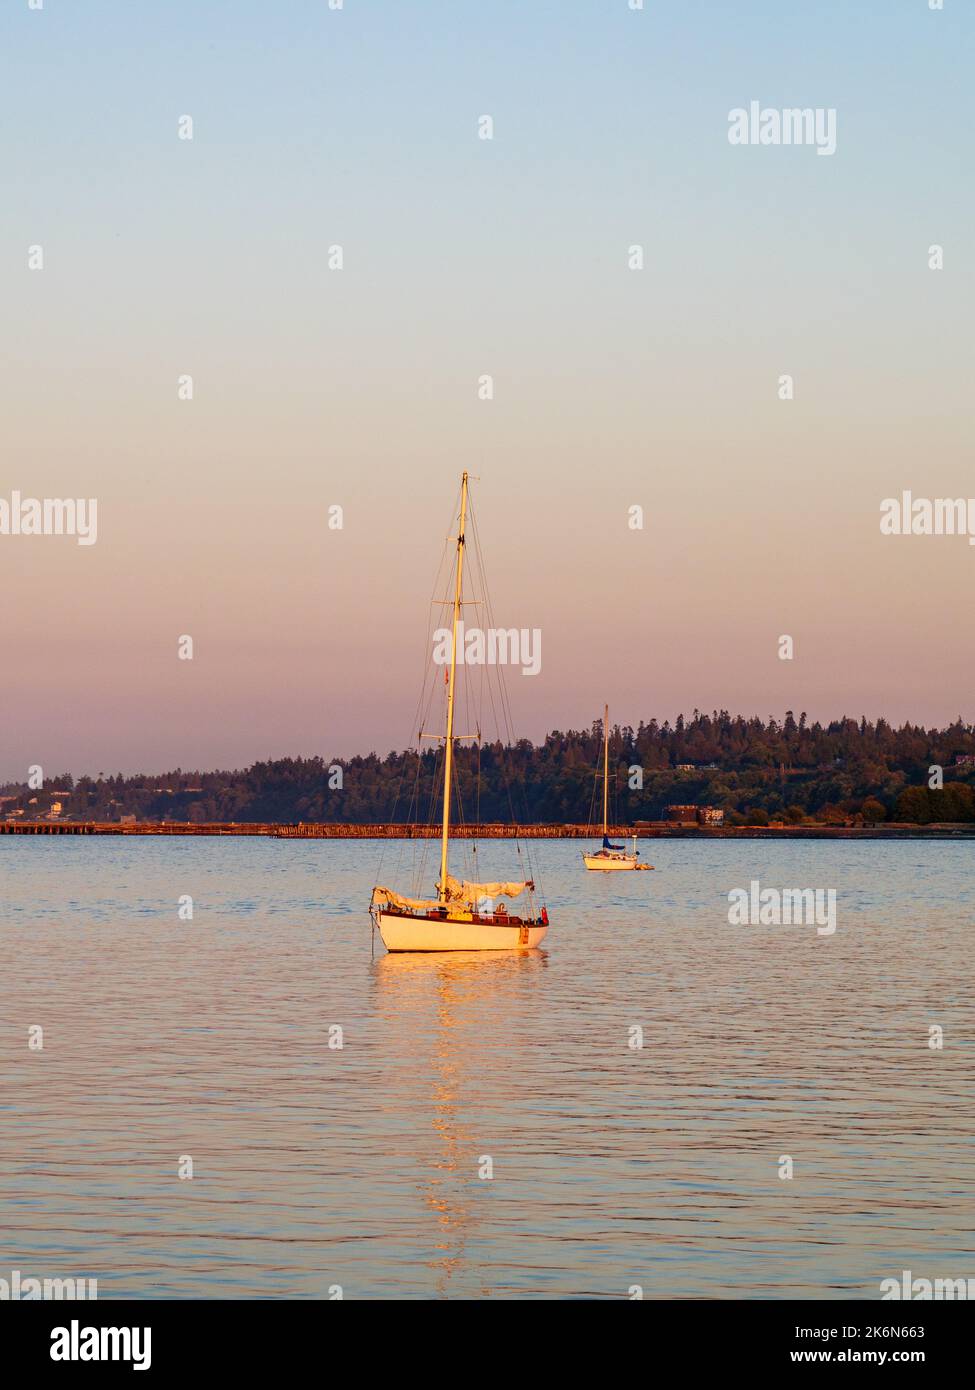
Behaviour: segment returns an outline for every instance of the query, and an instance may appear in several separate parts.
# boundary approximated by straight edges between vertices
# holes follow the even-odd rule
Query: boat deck
[[[424,921],[436,923],[475,924],[479,925],[518,928],[525,926],[536,926],[547,925],[544,916],[532,917],[522,917],[507,913],[481,914],[464,911],[458,912],[445,909],[428,912],[413,912],[389,905],[377,903],[373,908],[385,917],[396,917],[411,921]]]

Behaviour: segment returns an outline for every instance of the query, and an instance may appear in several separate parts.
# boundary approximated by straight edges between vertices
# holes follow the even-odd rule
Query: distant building
[[[684,805],[671,805],[666,808],[666,817],[669,822],[684,824],[721,825],[724,819],[724,810],[710,806]]]
[[[680,772],[692,772],[696,770],[694,764],[676,764],[676,770]]]

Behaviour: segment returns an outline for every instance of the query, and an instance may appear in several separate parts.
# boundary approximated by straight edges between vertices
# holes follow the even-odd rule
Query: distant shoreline
[[[313,823],[244,823],[74,822],[58,821],[0,822],[0,835],[193,836],[261,836],[280,839],[437,839],[441,834],[440,825],[379,823],[371,824]],[[665,822],[647,822],[632,826],[611,826],[609,833],[612,838],[658,839],[663,838],[727,839],[830,839],[853,840],[947,839],[956,838],[975,839],[975,823],[944,823],[934,824],[888,823],[866,826],[828,825],[710,826]],[[515,825],[494,823],[477,826],[454,826],[451,831],[451,839],[595,839],[602,833],[586,825],[566,824]]]

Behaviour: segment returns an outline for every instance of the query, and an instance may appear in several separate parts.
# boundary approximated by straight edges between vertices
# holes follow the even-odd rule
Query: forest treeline
[[[975,728],[959,720],[943,730],[844,718],[824,725],[788,711],[782,721],[695,711],[691,719],[612,728],[610,743],[610,816],[617,823],[664,819],[669,804],[722,807],[730,824],[764,824],[770,821],[883,822],[975,821]],[[110,821],[133,815],[139,821],[240,822],[402,822],[438,820],[440,748],[339,759],[283,758],[229,771],[47,778],[40,790],[16,783],[3,787],[0,814],[30,818],[50,815],[52,801],[61,801],[60,819]],[[585,823],[601,816],[601,789],[593,781],[602,759],[602,726],[598,721],[587,731],[552,731],[542,743],[463,745],[456,749],[458,812],[464,820]]]

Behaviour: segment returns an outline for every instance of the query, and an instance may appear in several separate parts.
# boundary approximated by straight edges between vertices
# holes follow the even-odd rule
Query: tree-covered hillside
[[[611,818],[618,823],[662,819],[671,803],[723,807],[731,824],[763,824],[766,820],[975,821],[975,729],[959,721],[943,731],[846,718],[824,725],[787,713],[783,720],[734,717],[723,711],[708,715],[695,711],[691,719],[613,728],[610,743]],[[0,816],[48,817],[53,801],[61,802],[60,818],[86,820],[254,821],[395,822],[436,820],[441,751],[435,746],[416,751],[340,759],[290,758],[258,763],[242,771],[174,772],[150,775],[47,778],[39,790],[23,784],[4,787]],[[554,731],[540,744],[459,746],[456,752],[459,811],[465,820],[587,823],[593,806],[594,770],[602,764],[601,724],[584,731]]]

